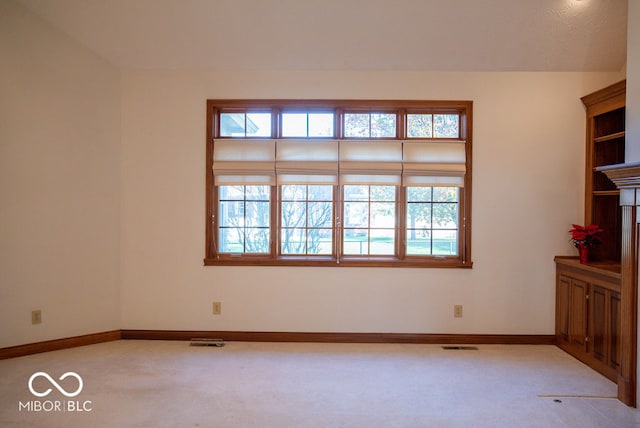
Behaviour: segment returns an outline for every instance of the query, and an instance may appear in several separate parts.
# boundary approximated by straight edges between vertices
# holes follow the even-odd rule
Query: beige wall
[[[554,324],[554,254],[574,254],[567,232],[572,222],[583,222],[584,142],[584,109],[579,97],[618,80],[620,73],[438,73],[398,72],[182,72],[135,71],[123,73],[123,97],[122,292],[123,329],[173,329],[441,333],[553,334]],[[272,267],[202,267],[204,253],[205,105],[206,98],[328,98],[465,99],[474,100],[473,229],[473,258],[476,266],[470,270]],[[222,316],[211,316],[211,302],[222,301]],[[464,304],[464,318],[453,319],[453,304]]]
[[[9,1],[0,2],[0,347],[36,342],[119,328],[119,205],[120,83],[118,70],[39,20],[31,13]],[[43,324],[32,326],[30,314],[33,309],[42,309]]]
[[[620,73],[443,73],[399,72],[195,72],[127,71],[122,73],[11,2],[0,2],[0,198],[0,347],[121,328],[294,331],[552,334],[554,319],[554,254],[574,254],[566,233],[571,223],[583,221],[584,109],[578,97],[619,80]],[[474,139],[473,270],[268,267],[204,267],[205,100],[209,98],[326,98],[469,99],[474,101]],[[30,325],[30,310],[43,309],[43,325]],[[222,301],[223,316],[211,316],[211,301]],[[464,304],[464,319],[453,319],[452,305]]]

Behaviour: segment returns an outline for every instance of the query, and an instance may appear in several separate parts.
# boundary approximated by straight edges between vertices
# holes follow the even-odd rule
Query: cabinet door
[[[570,301],[571,279],[564,275],[559,275],[558,278],[556,292],[556,337],[560,340],[567,342],[569,342],[569,311]]]
[[[620,294],[616,292],[611,292],[611,297],[609,302],[610,314],[610,322],[611,326],[610,331],[610,351],[608,365],[618,371],[620,364],[620,327],[621,323],[620,308]]]
[[[569,329],[569,343],[579,345],[584,347],[586,345],[587,329],[587,301],[588,285],[586,282],[575,279],[572,278],[570,282]]]
[[[590,313],[591,317],[589,321],[591,342],[588,347],[588,352],[591,352],[596,359],[604,363],[608,361],[608,349],[610,341],[610,315],[608,302],[610,298],[608,290],[597,286],[592,286],[590,298],[591,302],[591,309]]]
[[[620,333],[620,295],[619,293],[597,285],[592,285],[589,298],[590,304],[588,324],[589,325],[590,339],[587,350],[594,358],[603,364],[601,371],[611,379],[615,380],[620,363],[619,337]]]

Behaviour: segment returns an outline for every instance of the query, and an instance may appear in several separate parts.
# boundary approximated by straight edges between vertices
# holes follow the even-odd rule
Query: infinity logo
[[[52,389],[50,388],[43,392],[38,392],[33,389],[33,383],[34,379],[40,376],[45,378],[60,392],[67,397],[74,397],[78,395],[82,391],[83,387],[83,382],[81,377],[77,373],[73,372],[67,372],[62,375],[59,379],[61,381],[70,376],[76,378],[78,381],[79,385],[77,390],[70,393],[65,390],[48,374],[44,372],[35,372],[30,378],[28,384],[29,389],[34,396],[41,397],[45,397],[51,393]]]

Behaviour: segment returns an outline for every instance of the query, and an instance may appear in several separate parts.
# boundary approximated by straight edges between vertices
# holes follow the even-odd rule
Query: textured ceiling
[[[41,17],[118,66],[125,68],[182,69],[267,69],[396,70],[483,71],[620,71],[626,60],[627,0],[186,0],[17,0]]]

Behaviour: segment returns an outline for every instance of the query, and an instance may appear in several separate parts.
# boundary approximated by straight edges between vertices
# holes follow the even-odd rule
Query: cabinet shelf
[[[592,195],[597,196],[618,196],[620,195],[620,191],[618,190],[596,190],[592,192]]]
[[[593,249],[592,257],[597,261],[610,260],[621,261],[621,210],[619,201],[620,191],[604,172],[597,170],[602,167],[624,163],[625,159],[625,96],[626,86],[624,81],[583,97],[582,101],[587,109],[586,159],[585,166],[586,171],[585,192],[585,224],[598,224],[604,231],[602,235],[602,244]]]
[[[605,135],[600,137],[594,138],[593,142],[596,143],[604,142],[609,141],[620,138],[624,138],[626,134],[625,131],[620,131],[622,132],[618,132],[611,134]]]

